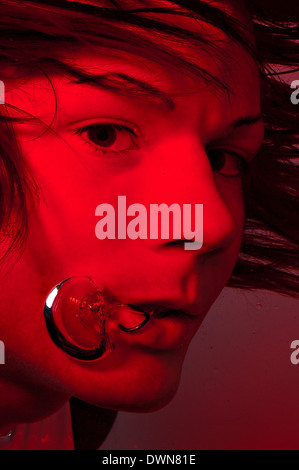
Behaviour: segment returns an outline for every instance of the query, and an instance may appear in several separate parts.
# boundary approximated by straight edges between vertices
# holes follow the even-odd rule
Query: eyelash
[[[90,147],[91,147],[96,154],[101,152],[104,157],[109,153],[109,157],[114,158],[110,156],[112,155],[116,158],[127,154],[131,151],[139,148],[136,141],[135,143],[132,139],[137,139],[139,136],[137,129],[122,124],[111,122],[104,122],[100,123],[90,124],[77,129],[73,134],[80,136],[83,141]],[[107,145],[107,148],[96,144],[92,141],[90,137],[84,137],[84,133],[89,133],[99,131],[102,127],[102,132],[105,127],[110,130],[114,129],[115,133],[115,139],[111,145],[115,144],[117,140],[117,131],[121,132],[122,131],[127,132],[130,137],[130,142],[128,148],[124,149],[116,150],[111,150]]]
[[[90,147],[91,147],[95,154],[101,152],[102,157],[107,157],[108,153],[110,158],[115,158],[125,156],[131,151],[140,148],[134,140],[139,137],[138,132],[136,129],[123,124],[111,122],[103,122],[101,123],[91,124],[81,127],[74,132],[74,135],[80,136],[85,143]],[[223,148],[214,148],[206,151],[213,171],[226,178],[242,178],[246,172],[248,165],[248,161],[242,154],[232,150]],[[109,147],[109,141],[106,149],[104,145],[100,146],[91,141],[91,136],[88,138],[84,137],[84,133],[93,133],[104,131],[104,138],[106,129],[106,138],[109,138],[109,131],[113,130],[113,141]],[[117,132],[125,131],[130,137],[130,141],[127,148],[116,150],[111,149],[110,147],[114,145],[118,136]],[[233,164],[237,169],[236,171],[232,170],[229,175],[224,173],[223,169],[229,162],[227,158],[229,155],[237,160]],[[218,152],[218,160],[214,162],[213,161],[211,156],[213,152]]]
[[[248,169],[249,164],[247,160],[244,155],[235,151],[229,149],[221,148],[215,148],[207,151],[207,155],[209,159],[212,170],[217,173],[226,178],[242,178],[245,174]],[[237,170],[236,172],[230,172],[233,174],[226,174],[222,172],[223,169],[228,162],[227,160],[227,156],[235,157],[236,161],[234,163],[236,164]],[[220,152],[224,158],[223,164],[220,170],[214,167],[217,166],[217,162],[213,165],[211,157],[211,152]]]

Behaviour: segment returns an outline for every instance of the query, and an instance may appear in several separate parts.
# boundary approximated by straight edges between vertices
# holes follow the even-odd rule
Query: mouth
[[[147,347],[151,349],[169,350],[174,349],[179,349],[186,344],[186,342],[190,337],[190,333],[194,331],[195,317],[187,313],[183,310],[151,303],[139,304],[127,303],[129,304],[120,304],[115,313],[113,321],[117,326],[118,331],[121,331],[121,337],[124,342],[132,346],[136,346]]]
[[[121,317],[120,321],[125,321],[130,324],[124,325],[123,323],[119,323],[119,326],[122,331],[128,333],[139,330],[145,326],[152,318],[159,320],[169,317],[188,317],[189,315],[184,311],[180,309],[168,308],[164,306],[155,305],[149,304],[137,305],[139,304],[118,304],[121,309]],[[138,322],[135,326],[134,321]]]
[[[128,304],[128,307],[132,308],[133,310],[141,312],[145,314],[149,314],[154,317],[157,318],[162,318],[166,316],[173,315],[188,315],[182,310],[172,308],[168,308],[164,306],[154,305],[144,305]]]
[[[48,332],[54,343],[66,353],[79,360],[93,360],[105,357],[115,349],[115,342],[119,341],[134,345],[142,345],[158,349],[177,349],[186,343],[185,339],[189,337],[189,332],[193,329],[195,315],[182,309],[173,308],[173,305],[147,302],[139,303],[123,303],[107,292],[97,287],[89,277],[72,277],[58,284],[49,294],[44,305],[44,315]]]
[[[142,312],[143,314],[147,314],[154,318],[161,319],[166,317],[175,316],[190,316],[185,311],[181,309],[169,308],[164,306],[156,305],[142,305],[128,304],[128,307],[132,308],[135,311]]]

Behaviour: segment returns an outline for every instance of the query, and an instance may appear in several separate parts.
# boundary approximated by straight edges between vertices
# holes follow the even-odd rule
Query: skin
[[[1,337],[6,347],[6,365],[1,367],[0,389],[1,393],[0,415],[2,430],[15,423],[38,420],[54,412],[71,396],[105,408],[135,411],[147,411],[160,408],[172,398],[177,389],[183,360],[189,344],[209,309],[229,279],[237,258],[241,242],[244,217],[242,197],[242,177],[236,176],[239,158],[253,160],[263,140],[263,122],[232,128],[232,123],[241,118],[260,115],[259,81],[256,67],[242,50],[230,44],[234,61],[219,62],[201,51],[177,45],[183,53],[188,53],[207,70],[227,82],[233,91],[229,99],[224,93],[219,98],[207,84],[144,59],[128,55],[86,53],[66,54],[64,58],[93,73],[113,72],[124,73],[145,80],[171,95],[176,107],[170,111],[161,103],[149,97],[139,100],[86,85],[73,84],[67,77],[51,77],[56,92],[58,105],[57,115],[49,130],[55,107],[52,86],[44,76],[37,76],[24,82],[12,82],[7,86],[6,101],[39,118],[39,124],[15,125],[22,153],[39,187],[39,201],[30,213],[28,241],[18,262],[13,255],[1,273],[0,324]],[[177,325],[174,319],[153,319],[143,331],[129,335],[119,331],[117,319],[110,321],[108,329],[116,345],[115,351],[103,360],[90,363],[76,362],[55,346],[48,335],[43,316],[43,305],[50,290],[59,282],[73,275],[89,275],[97,282],[104,283],[114,295],[126,303],[149,302],[185,310],[189,315],[184,321],[183,334],[177,338]],[[117,206],[117,195],[127,195],[128,205],[137,202],[148,206],[153,203],[204,204],[204,245],[200,251],[185,251],[183,241],[175,244],[171,240],[97,240],[94,231],[96,223],[95,208],[103,202]],[[90,144],[86,132],[80,136],[73,134],[84,126],[111,122],[138,130],[136,139],[126,130],[120,130],[116,147],[104,153]],[[226,165],[219,171],[213,171],[209,159],[210,152],[215,148],[225,150]],[[119,154],[119,148],[127,152]],[[160,334],[164,339],[159,343]]]

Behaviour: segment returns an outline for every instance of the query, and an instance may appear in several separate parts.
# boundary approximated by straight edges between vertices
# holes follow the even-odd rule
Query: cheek
[[[244,224],[245,215],[244,212],[244,200],[242,182],[242,178],[226,178],[220,175],[215,174],[215,181],[217,188],[219,194],[224,202],[231,213],[235,221],[237,234],[236,238],[239,240],[242,235]]]
[[[236,235],[234,240],[232,244],[227,251],[227,260],[228,272],[231,274],[237,262],[243,238],[245,217],[243,194],[242,181],[238,180],[232,183],[230,181],[222,182],[219,188],[219,192],[230,211],[234,219],[236,228]],[[227,284],[228,280],[227,278],[226,282]]]
[[[235,239],[227,251],[226,256],[227,260],[226,261],[229,274],[232,272],[237,261],[241,246],[243,236],[245,216],[243,195],[242,180],[238,178],[237,180],[226,179],[218,175],[218,181],[221,180],[218,184],[218,191],[233,217],[236,229],[235,232]]]
[[[198,257],[199,267],[199,277],[200,279],[199,286],[205,286],[204,293],[199,299],[199,303],[202,311],[207,311],[211,306],[210,300],[214,301],[227,283],[236,264],[240,250],[243,235],[245,215],[244,211],[243,192],[241,179],[234,180],[225,178],[219,175],[215,175],[215,180],[217,191],[232,217],[234,227],[233,236],[230,243],[221,251],[216,251],[207,259]],[[214,230],[221,230],[222,224],[220,217]]]

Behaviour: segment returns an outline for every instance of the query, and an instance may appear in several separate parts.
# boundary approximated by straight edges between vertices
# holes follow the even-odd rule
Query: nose
[[[188,135],[169,138],[152,150],[150,159],[146,159],[146,167],[141,170],[146,177],[139,176],[142,183],[141,194],[147,205],[164,203],[168,205],[177,204],[183,209],[184,205],[189,204],[194,215],[196,205],[202,204],[203,216],[202,224],[203,232],[203,243],[200,254],[228,247],[234,240],[238,232],[234,211],[235,203],[231,201],[231,197],[226,197],[217,185],[207,154],[199,139]],[[183,234],[180,239],[174,237],[170,230],[170,239],[150,239],[146,241],[152,249],[175,247],[179,249],[186,249],[186,238]]]

